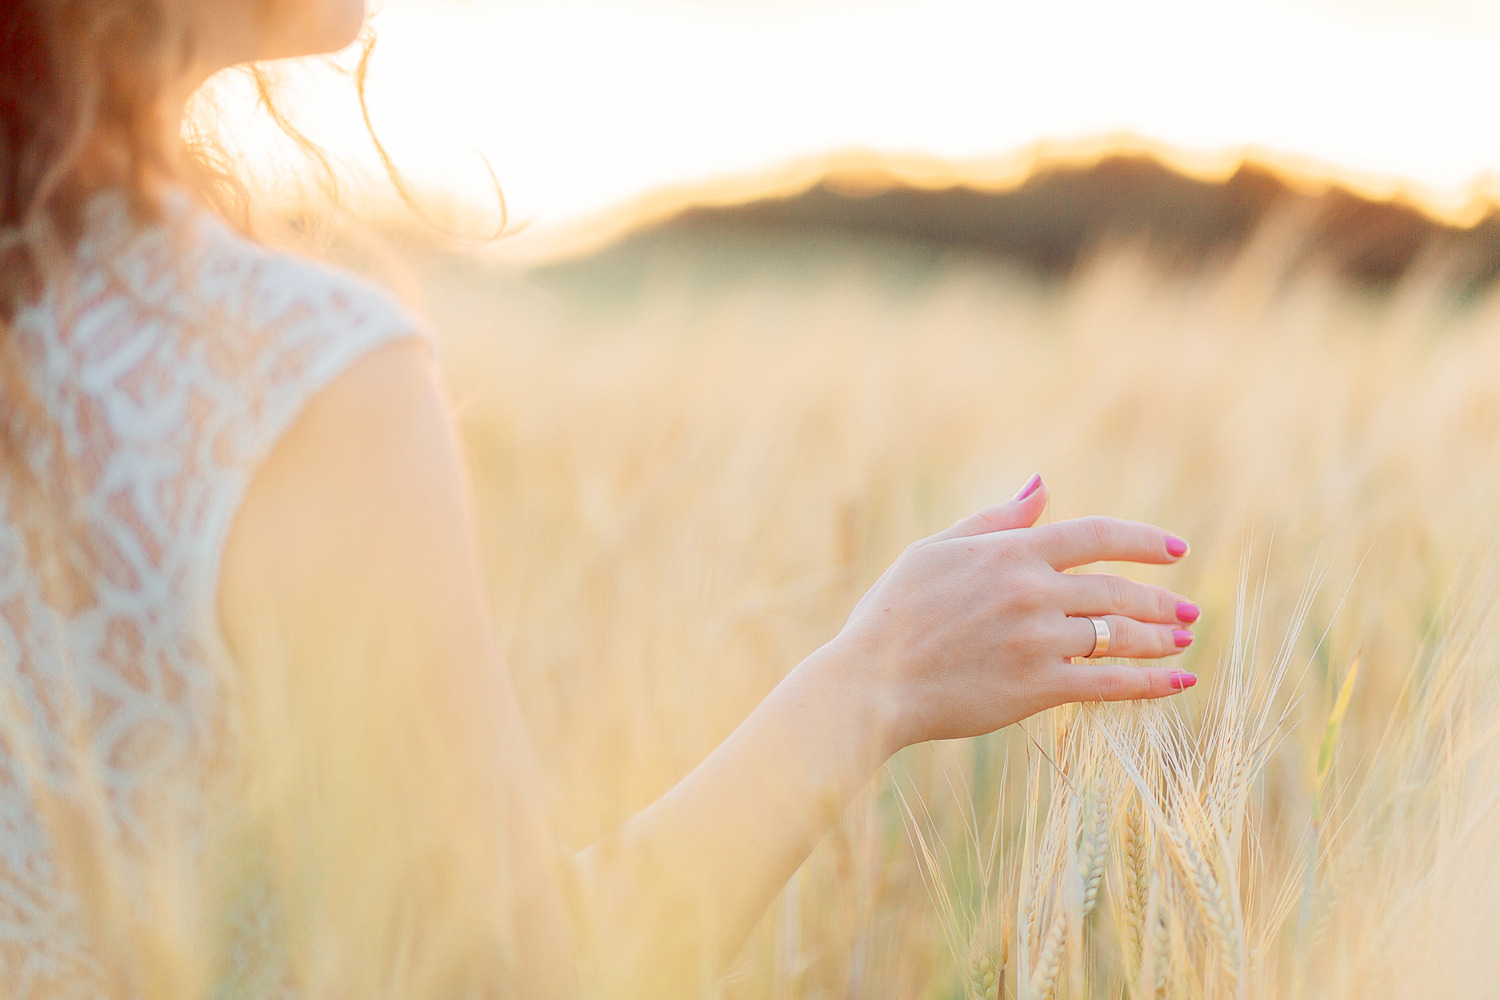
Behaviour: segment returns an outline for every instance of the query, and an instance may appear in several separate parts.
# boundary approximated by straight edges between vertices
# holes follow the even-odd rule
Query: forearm
[[[613,836],[579,854],[578,862],[594,976],[606,995],[690,996],[730,958],[773,897],[815,846],[847,802],[896,748],[881,702],[841,651],[828,645],[797,667],[714,753],[666,795],[632,819]]]
[[[1150,525],[1095,517],[1032,528],[1045,506],[1046,488],[1036,476],[1014,500],[984,510],[909,547],[854,608],[838,639],[798,666],[715,753],[662,799],[627,823],[617,835],[579,856],[587,952],[595,959],[593,978],[606,996],[694,996],[734,951],[775,893],[816,844],[835,815],[889,754],[910,741],[966,737],[991,732],[1066,701],[1163,697],[1191,686],[1193,676],[1163,667],[1108,666],[1088,659],[1097,643],[1095,616],[1105,616],[1119,641],[1109,647],[1112,657],[1158,658],[1179,653],[1192,636],[1179,626],[1197,619],[1197,607],[1162,588],[1065,570],[1101,561],[1174,562],[1186,555],[1186,542]]]

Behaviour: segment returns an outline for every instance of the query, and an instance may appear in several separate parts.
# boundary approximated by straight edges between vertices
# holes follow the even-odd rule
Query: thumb
[[[985,508],[961,520],[950,528],[934,536],[934,540],[963,537],[1000,531],[1029,527],[1035,523],[1045,508],[1047,501],[1047,488],[1040,475],[1035,473],[1027,482],[1015,498],[1008,502]]]

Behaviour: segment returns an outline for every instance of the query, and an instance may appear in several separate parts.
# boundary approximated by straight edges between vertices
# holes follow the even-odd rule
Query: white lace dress
[[[0,419],[10,459],[0,485],[0,995],[12,999],[119,996],[120,984],[93,941],[88,874],[73,871],[53,838],[81,816],[129,853],[151,847],[151,815],[190,817],[202,805],[192,791],[164,805],[165,788],[188,787],[235,751],[222,708],[235,671],[221,634],[216,606],[221,560],[230,525],[253,471],[311,397],[368,351],[396,339],[423,334],[411,317],[384,294],[351,276],[252,244],[180,197],[169,200],[164,222],[144,228],[133,223],[122,198],[103,194],[89,204],[70,282],[19,313],[9,331],[0,382]]]

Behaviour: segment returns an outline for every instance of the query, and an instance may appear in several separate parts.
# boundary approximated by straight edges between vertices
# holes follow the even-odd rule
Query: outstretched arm
[[[1184,622],[1197,618],[1197,608],[1168,591],[1106,576],[1065,575],[1060,570],[1101,560],[1172,563],[1186,551],[1185,543],[1147,525],[1097,517],[1031,529],[1046,504],[1045,487],[1036,482],[1016,500],[981,512],[909,548],[858,605],[842,633],[798,666],[709,758],[669,793],[578,859],[587,898],[594,904],[587,927],[603,996],[693,996],[736,950],[749,929],[854,793],[893,752],[910,743],[987,733],[1062,702],[1160,697],[1190,686],[1194,678],[1178,670],[1071,663],[1093,649],[1094,627],[1080,616],[1108,616],[1116,655],[1152,659],[1177,653],[1192,640]]]
[[[1188,684],[1169,670],[1071,663],[1093,647],[1093,627],[1078,616],[1109,615],[1118,656],[1156,658],[1179,650],[1185,616],[1174,594],[1111,577],[1064,574],[1065,569],[1101,560],[1171,563],[1183,549],[1160,529],[1104,518],[1032,527],[1047,502],[1044,485],[911,546],[861,601],[838,636],[791,672],[727,741],[666,796],[571,863],[559,863],[541,800],[539,770],[489,624],[462,461],[447,406],[423,347],[403,343],[363,359],[314,400],[257,475],[229,537],[219,599],[225,632],[241,664],[254,778],[244,813],[258,818],[309,995],[435,996],[494,981],[507,996],[565,997],[574,993],[575,934],[580,938],[589,980],[605,996],[688,996],[714,975],[854,792],[892,752],[910,743],[989,732],[1066,700],[1161,696]],[[576,878],[579,904],[569,916],[567,885]]]

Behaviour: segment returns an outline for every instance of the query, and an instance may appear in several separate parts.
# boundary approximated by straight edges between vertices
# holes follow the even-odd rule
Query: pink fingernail
[[[1201,612],[1198,606],[1192,602],[1188,601],[1179,601],[1176,606],[1176,613],[1178,620],[1186,624],[1192,624],[1200,617]]]
[[[1176,536],[1167,535],[1165,539],[1165,545],[1169,555],[1175,558],[1179,558],[1185,555],[1189,550],[1188,542]]]
[[[1197,679],[1195,675],[1189,672],[1183,671],[1174,671],[1170,676],[1170,682],[1173,689],[1178,691],[1182,691],[1193,686],[1197,683]]]
[[[1021,491],[1016,497],[1016,501],[1021,501],[1026,499],[1034,493],[1041,485],[1042,479],[1039,473],[1035,473],[1027,482]]]
[[[1173,636],[1175,644],[1178,648],[1184,648],[1192,644],[1194,640],[1194,634],[1190,631],[1186,629],[1177,629],[1173,631]]]

